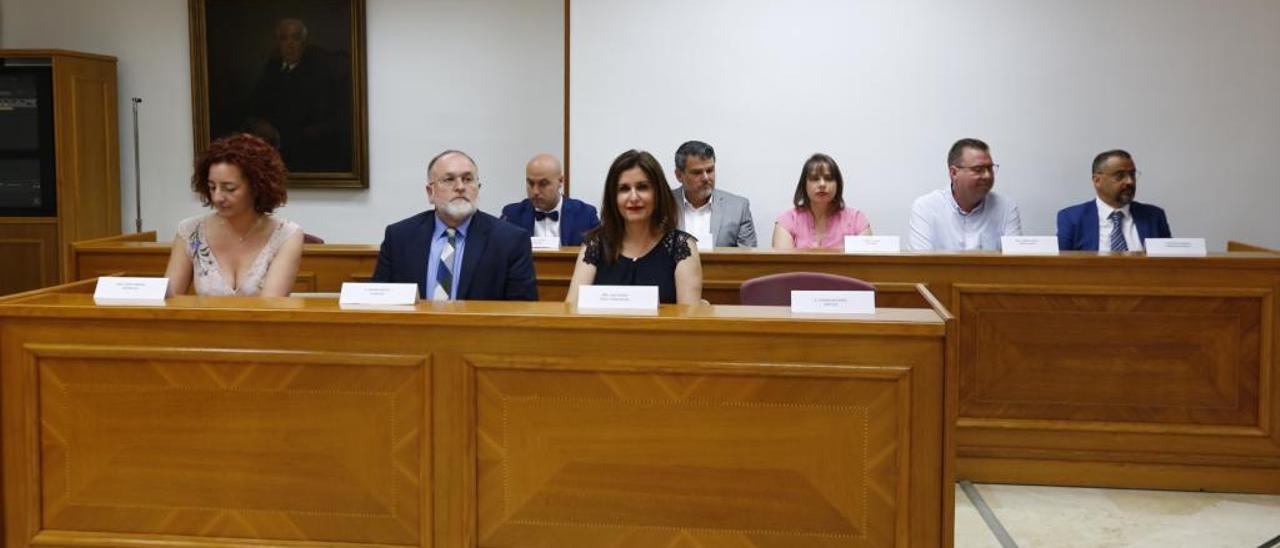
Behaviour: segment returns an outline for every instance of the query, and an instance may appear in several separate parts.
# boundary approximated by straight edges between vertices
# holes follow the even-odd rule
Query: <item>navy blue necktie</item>
[[[1120,210],[1114,210],[1108,217],[1112,224],[1110,235],[1110,248],[1112,252],[1124,252],[1128,251],[1126,240],[1124,236],[1122,226],[1123,224],[1124,212]]]
[[[554,222],[558,222],[559,218],[559,211],[545,212],[535,210],[534,214],[536,221],[541,221],[548,218]]]
[[[445,232],[447,239],[441,250],[436,273],[436,282],[431,295],[431,300],[440,301],[446,301],[451,300],[451,292],[453,284],[453,275],[452,270],[453,258],[456,246],[457,231],[453,228],[447,228]]]

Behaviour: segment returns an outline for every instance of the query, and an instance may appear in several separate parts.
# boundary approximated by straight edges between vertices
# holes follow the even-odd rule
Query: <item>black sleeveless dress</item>
[[[675,280],[675,272],[677,264],[691,255],[691,235],[678,229],[667,232],[656,246],[645,255],[637,259],[632,259],[619,255],[617,261],[610,263],[603,242],[596,236],[590,237],[585,243],[584,262],[597,267],[593,285],[650,285],[659,287],[659,302],[673,305],[677,300]]]

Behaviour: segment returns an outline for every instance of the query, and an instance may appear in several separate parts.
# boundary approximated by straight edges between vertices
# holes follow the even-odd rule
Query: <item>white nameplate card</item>
[[[411,283],[361,283],[347,282],[342,284],[339,300],[340,306],[401,307],[412,306],[416,303],[418,295],[418,285]]]
[[[169,281],[167,278],[123,277],[100,277],[95,288],[94,298],[95,304],[104,305],[164,305]]]
[[[816,291],[794,290],[791,294],[791,309],[792,313],[813,314],[875,314],[875,291]]]
[[[535,236],[531,238],[532,249],[537,250],[558,250],[560,247],[560,238],[557,236],[551,236],[539,237]]]
[[[1144,241],[1147,256],[1160,257],[1207,257],[1206,243],[1204,238],[1149,238]]]
[[[658,307],[658,286],[621,286],[599,285],[585,285],[579,287],[577,307],[582,310],[656,311]]]
[[[1002,253],[1006,255],[1059,255],[1059,243],[1056,236],[1002,236],[1001,241]]]
[[[714,236],[708,232],[706,233],[690,233],[697,241],[697,248],[699,252],[709,252],[714,250]]]
[[[856,254],[901,254],[901,248],[899,236],[844,236],[844,249],[845,253]]]

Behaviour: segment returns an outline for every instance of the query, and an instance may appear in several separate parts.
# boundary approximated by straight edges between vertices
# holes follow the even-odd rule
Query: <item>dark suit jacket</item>
[[[538,300],[529,234],[511,224],[502,222],[488,214],[478,211],[473,215],[466,239],[457,294],[459,300]],[[432,235],[435,225],[435,210],[430,210],[388,226],[378,256],[372,282],[417,283],[420,298],[428,298],[425,280]]]
[[[560,211],[560,235],[561,245],[570,246],[577,246],[582,244],[586,232],[596,227],[600,224],[596,209],[592,206],[581,201],[563,196]],[[522,228],[532,234],[534,222],[534,209],[530,200],[526,199],[520,202],[509,204],[503,208],[500,218]]]
[[[1060,250],[1076,250],[1097,251],[1099,244],[1099,222],[1097,205],[1095,199],[1083,203],[1065,208],[1059,211],[1057,217],[1057,234]],[[1171,238],[1171,232],[1164,211],[1158,207],[1133,201],[1128,207],[1141,240],[1149,238]]]
[[[289,171],[297,172],[349,171],[352,167],[350,127],[350,86],[344,71],[334,68],[345,66],[339,57],[309,45],[292,71],[284,73],[280,56],[274,56],[265,63],[250,98],[248,107],[250,119],[244,129],[255,131],[258,121],[266,121],[277,133],[279,150]]]

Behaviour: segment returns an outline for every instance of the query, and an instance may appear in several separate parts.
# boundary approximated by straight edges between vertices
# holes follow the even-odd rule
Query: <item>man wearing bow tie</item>
[[[561,195],[564,179],[560,163],[556,157],[546,153],[537,155],[526,164],[526,181],[528,198],[520,202],[507,205],[502,210],[501,218],[526,230],[536,237],[558,237],[562,246],[581,246],[585,233],[600,224],[595,207],[578,200]]]

